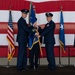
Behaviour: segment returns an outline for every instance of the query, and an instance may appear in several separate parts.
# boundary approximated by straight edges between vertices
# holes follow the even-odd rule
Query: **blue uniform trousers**
[[[32,50],[29,51],[29,57],[30,67],[34,67],[34,65],[37,69],[38,65],[38,61],[40,48],[39,47],[39,43],[37,43],[33,46]]]
[[[18,43],[19,47],[18,45],[18,51],[17,64],[17,69],[25,69],[27,66],[27,48],[26,50],[27,43],[23,42]]]
[[[56,65],[55,66],[55,62],[54,49],[54,44],[48,44],[50,43],[46,44],[46,52],[48,64],[48,68],[51,69],[55,69]]]

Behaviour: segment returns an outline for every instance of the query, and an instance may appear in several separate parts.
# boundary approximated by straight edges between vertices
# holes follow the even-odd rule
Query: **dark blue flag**
[[[40,41],[38,39],[35,35],[35,32],[34,34],[30,34],[29,37],[28,48],[31,50],[34,44],[35,44]],[[34,9],[32,4],[31,2],[30,9],[29,22],[31,27],[34,23],[35,21],[36,23],[36,18]],[[35,29],[32,30],[35,31]]]
[[[60,31],[59,38],[60,44],[60,48],[65,51],[65,38],[64,27],[63,14],[63,12],[61,10],[60,17]]]

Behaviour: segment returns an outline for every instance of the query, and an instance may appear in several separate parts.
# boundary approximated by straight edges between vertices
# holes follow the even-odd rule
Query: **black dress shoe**
[[[16,69],[19,71],[20,71],[23,69],[21,68]]]
[[[38,69],[38,66],[35,66],[35,69]]]
[[[18,69],[18,71],[28,71],[28,68],[21,68],[23,69]]]
[[[34,66],[30,66],[29,69],[32,70],[34,69]]]
[[[47,68],[44,70],[54,71],[57,69],[55,68]]]
[[[54,71],[57,69],[55,68],[48,68],[49,70]]]
[[[23,68],[22,71],[28,71],[30,69],[26,68]]]

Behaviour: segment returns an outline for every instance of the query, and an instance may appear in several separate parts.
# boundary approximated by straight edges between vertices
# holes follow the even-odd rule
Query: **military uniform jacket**
[[[29,33],[33,32],[29,29],[29,28],[26,22],[26,20],[23,20],[25,19],[21,17],[18,22],[17,24],[18,26],[18,31],[17,38],[17,42],[28,42],[28,37]]]
[[[50,22],[45,25],[45,27],[40,35],[40,36],[44,36],[44,43],[47,44],[55,44],[54,32],[55,28],[55,23],[51,20]]]

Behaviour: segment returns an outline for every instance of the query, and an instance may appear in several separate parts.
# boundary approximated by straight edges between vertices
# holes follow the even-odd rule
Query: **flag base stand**
[[[8,68],[11,66],[7,65],[3,67]]]
[[[65,67],[63,65],[59,64],[58,67]]]
[[[12,67],[9,65],[9,61],[8,60],[7,65],[3,66],[7,68]]]
[[[61,64],[62,56],[62,49],[63,48],[59,47],[59,63],[58,67],[65,67]]]

